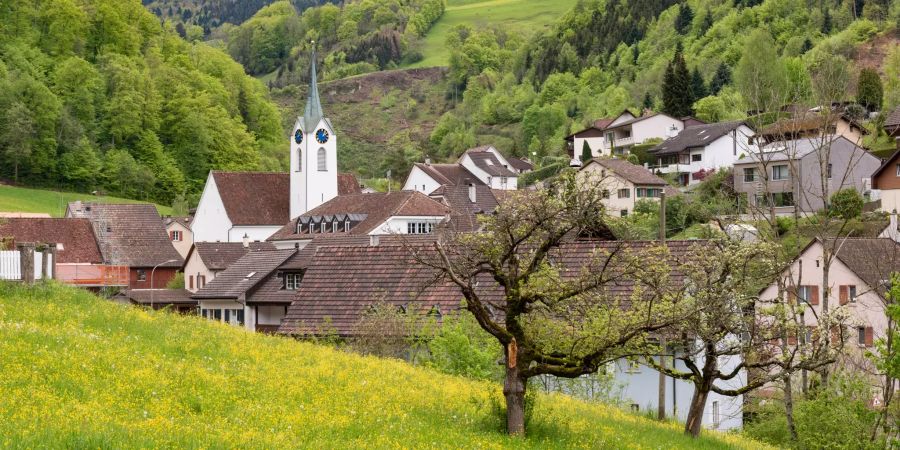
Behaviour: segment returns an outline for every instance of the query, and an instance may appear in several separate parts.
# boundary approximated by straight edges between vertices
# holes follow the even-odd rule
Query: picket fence
[[[22,280],[21,263],[21,253],[18,249],[11,251],[0,251],[0,280]],[[34,251],[34,280],[42,279],[42,270],[44,254],[42,252]],[[52,278],[52,273],[54,269],[52,254],[48,254],[48,278]]]

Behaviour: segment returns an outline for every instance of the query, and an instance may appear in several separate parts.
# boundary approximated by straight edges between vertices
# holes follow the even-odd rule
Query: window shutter
[[[874,338],[873,333],[873,327],[869,326],[870,327],[865,327],[865,346],[868,347],[872,347],[873,345]]]
[[[790,304],[795,304],[797,299],[797,296],[795,290],[796,289],[788,288],[788,300]]]
[[[810,286],[810,292],[811,290],[810,297],[810,304],[813,305],[818,305],[819,303],[819,291],[818,286]]]
[[[169,238],[170,240],[174,240],[174,231],[170,231],[169,234]]]
[[[194,287],[194,277],[195,276],[191,275],[189,277],[189,289],[193,289]]]
[[[788,337],[788,345],[794,346],[797,345],[797,336],[795,333],[791,332]]]
[[[847,285],[842,285],[840,286],[839,287],[839,299],[840,305],[844,305],[848,303],[849,301],[849,290]]]

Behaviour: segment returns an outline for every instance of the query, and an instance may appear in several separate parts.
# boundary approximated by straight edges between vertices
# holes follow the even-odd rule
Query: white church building
[[[353,174],[338,174],[336,132],[329,120],[324,116],[318,91],[315,58],[313,53],[308,97],[303,117],[298,117],[290,138],[290,173],[260,172],[236,172],[210,171],[190,228],[195,242],[242,242],[246,237],[251,241],[264,241],[280,229],[289,221],[340,195],[361,193],[359,184]]]

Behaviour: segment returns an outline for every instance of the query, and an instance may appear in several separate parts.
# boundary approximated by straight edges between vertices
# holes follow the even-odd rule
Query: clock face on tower
[[[320,128],[316,132],[315,136],[318,143],[323,144],[324,144],[328,141],[329,135],[328,131]]]
[[[301,144],[303,139],[303,133],[301,129],[297,129],[294,135],[294,139],[296,144]]]

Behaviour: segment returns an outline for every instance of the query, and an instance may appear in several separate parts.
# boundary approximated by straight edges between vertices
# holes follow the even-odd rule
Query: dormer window
[[[332,222],[332,232],[335,233],[338,231],[338,224],[337,220],[336,220]]]
[[[350,230],[351,223],[350,220],[345,220],[344,223],[344,232],[349,232]]]
[[[285,290],[295,290],[299,289],[301,278],[301,274],[289,273],[284,276],[285,283],[284,286]]]
[[[253,277],[257,272],[253,271],[254,272],[251,272],[245,276],[245,279],[249,279]]]
[[[303,231],[303,224],[299,222],[298,221],[297,227],[296,234],[301,234]]]
[[[320,225],[320,233],[325,233],[326,231],[326,224],[323,220]]]
[[[308,234],[312,234],[314,231],[314,224],[310,223],[308,229]]]

